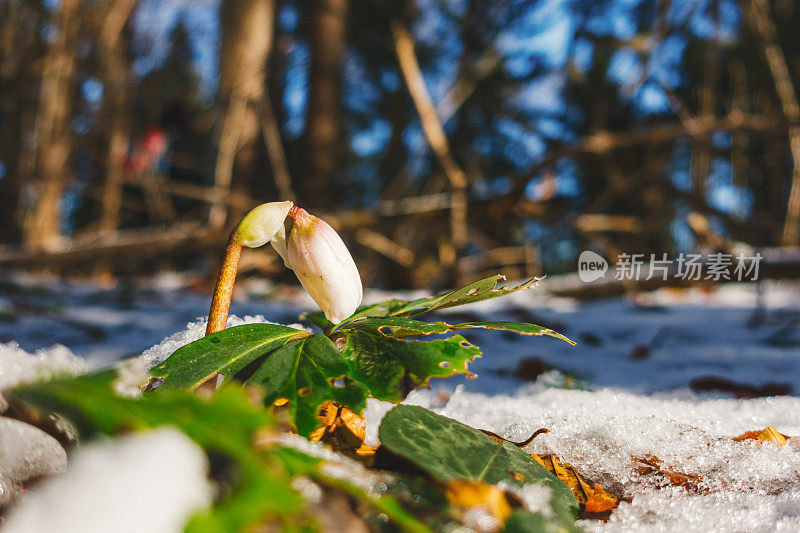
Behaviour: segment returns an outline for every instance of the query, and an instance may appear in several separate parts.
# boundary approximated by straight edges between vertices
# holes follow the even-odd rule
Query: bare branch
[[[391,26],[395,42],[396,52],[401,69],[413,101],[419,115],[425,136],[443,168],[453,190],[451,210],[451,228],[454,246],[459,250],[467,243],[467,199],[466,190],[468,183],[465,173],[456,162],[451,153],[448,141],[424,81],[414,50],[414,41],[407,29],[399,21],[394,21]]]

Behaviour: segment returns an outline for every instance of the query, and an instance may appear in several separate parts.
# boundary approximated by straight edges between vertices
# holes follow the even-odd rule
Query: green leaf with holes
[[[350,323],[357,320],[374,317],[412,317],[433,311],[482,301],[502,296],[518,291],[534,287],[539,278],[533,278],[516,286],[510,287],[497,287],[498,283],[506,278],[501,275],[495,275],[474,282],[464,287],[436,296],[407,301],[397,300],[389,300],[370,305],[360,306],[354,314],[336,326],[326,319],[321,312],[306,313],[299,317],[319,327],[326,333],[343,328]]]
[[[534,279],[512,288],[496,288],[500,276],[493,276],[439,296],[411,301],[391,300],[360,308],[353,316],[335,327],[320,313],[310,313],[304,318],[324,330],[327,335],[315,334],[285,326],[270,324],[250,324],[227,329],[194,342],[180,349],[151,371],[152,377],[164,381],[157,390],[165,391],[193,389],[219,376],[261,386],[265,390],[267,403],[284,397],[291,402],[290,410],[296,429],[303,435],[309,435],[320,425],[317,417],[320,407],[329,402],[337,402],[360,414],[368,396],[399,403],[415,388],[426,385],[431,378],[462,374],[471,375],[466,365],[480,355],[480,350],[459,335],[431,340],[411,339],[433,335],[443,335],[470,329],[499,330],[534,336],[546,335],[570,342],[567,338],[545,327],[519,322],[466,322],[454,324],[421,321],[412,317],[426,312],[497,297],[532,286]]]
[[[331,340],[321,334],[312,334],[291,328],[266,324],[252,324],[230,328],[198,340],[179,349],[165,361],[151,370],[152,378],[164,380],[154,393],[173,391],[177,389],[192,390],[206,381],[220,375],[263,388],[267,404],[281,398],[289,399],[291,419],[299,434],[308,436],[320,425],[317,415],[321,407],[328,402],[337,402],[360,414],[368,396],[395,402],[402,401],[411,390],[425,384],[433,377],[447,377],[457,373],[469,373],[466,364],[481,354],[479,350],[460,336],[426,342],[387,337],[374,330],[351,329],[347,331],[343,353],[339,351]]]
[[[280,398],[289,399],[291,419],[298,433],[307,437],[321,424],[316,416],[323,405],[330,402],[336,402],[349,408],[357,413],[362,413],[367,397],[367,387],[354,378],[351,367],[328,338],[319,333],[299,339],[293,340],[260,359],[258,367],[251,376],[244,378],[247,383],[259,385],[266,391],[265,401],[271,403]]]
[[[259,385],[265,391],[265,403],[271,403],[280,398],[289,399],[291,419],[299,434],[309,436],[319,425],[317,415],[323,404],[335,401],[359,413],[364,409],[367,393],[366,388],[351,378],[351,367],[329,338],[321,334],[314,334],[288,327],[269,324],[250,324],[230,328],[202,338],[179,349],[165,361],[150,371],[154,379],[163,379],[163,384],[155,389],[155,393],[181,389],[191,390],[220,374],[247,384]]]
[[[459,335],[444,339],[429,341],[405,340],[384,335],[380,333],[349,328],[344,334],[345,344],[343,355],[351,365],[353,371],[351,377],[368,388],[370,395],[378,399],[395,402],[401,402],[411,390],[427,384],[431,378],[437,377],[441,378],[451,376],[457,373],[471,375],[467,367],[468,363],[480,356],[480,350]]]
[[[346,335],[348,331],[359,330],[388,337],[405,338],[447,333],[471,329],[481,329],[505,331],[531,336],[540,336],[547,335],[574,344],[570,339],[546,327],[528,323],[507,321],[473,322],[450,324],[441,321],[435,322],[427,322],[405,317],[386,317],[382,318],[367,318],[351,322],[337,330],[337,334]]]
[[[571,523],[578,514],[578,503],[568,486],[551,474],[523,451],[510,442],[504,441],[499,443],[482,432],[452,419],[442,416],[420,407],[399,405],[387,413],[380,425],[379,436],[382,445],[395,454],[409,461],[436,479],[444,482],[455,479],[465,479],[495,484],[502,480],[521,485],[533,483],[544,485],[550,492],[550,501],[554,514],[565,523]]]

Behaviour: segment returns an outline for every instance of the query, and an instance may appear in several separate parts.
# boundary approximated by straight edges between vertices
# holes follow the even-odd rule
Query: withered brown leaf
[[[632,457],[631,459],[635,464],[637,471],[642,475],[656,475],[664,478],[670,485],[677,486],[681,486],[694,491],[701,492],[702,490],[700,484],[701,480],[697,475],[683,473],[664,466],[663,461],[653,455],[648,454],[641,457]]]
[[[606,491],[603,487],[594,483],[578,472],[571,464],[564,462],[557,456],[550,454],[541,455],[531,454],[531,457],[569,486],[580,505],[579,519],[598,519],[605,520],[609,518],[611,513],[620,503],[620,498]]]
[[[733,438],[734,441],[742,441],[751,440],[758,444],[761,442],[772,442],[780,446],[783,446],[790,442],[796,442],[800,440],[796,437],[791,437],[778,432],[776,428],[772,426],[768,426],[762,430],[750,431],[743,433],[743,434]]]
[[[366,424],[365,420],[348,408],[334,402],[328,402],[321,407],[317,417],[323,424],[312,433],[309,439],[315,442],[324,442],[337,451],[356,457],[368,457],[374,455],[376,449],[364,443]]]

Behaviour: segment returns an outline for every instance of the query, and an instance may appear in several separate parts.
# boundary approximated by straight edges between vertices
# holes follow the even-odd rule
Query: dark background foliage
[[[294,196],[303,207],[326,216],[348,241],[368,284],[388,286],[443,285],[499,270],[513,276],[573,270],[578,252],[590,247],[613,261],[617,253],[674,253],[697,250],[714,243],[742,241],[756,247],[797,246],[800,220],[800,110],[795,87],[800,80],[799,36],[800,4],[791,0],[398,0],[46,0],[0,0],[0,243],[0,265],[43,268],[60,273],[122,276],[164,269],[213,269],[228,230],[251,205]],[[420,119],[420,97],[426,93],[436,111],[426,117],[442,129],[448,143],[435,151]],[[414,54],[404,57],[420,66],[424,90],[400,68],[402,35],[411,36]],[[281,272],[273,256],[258,268]]]

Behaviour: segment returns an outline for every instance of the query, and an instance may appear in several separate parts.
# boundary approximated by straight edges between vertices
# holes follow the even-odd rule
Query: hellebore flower
[[[225,329],[242,247],[257,248],[271,241],[285,261],[285,220],[289,211],[293,205],[291,201],[265,203],[255,208],[246,215],[230,236],[223,261],[218,275],[209,313],[206,335]]]
[[[283,259],[286,266],[294,270],[301,284],[332,322],[338,323],[351,315],[361,302],[363,292],[358,270],[349,252],[335,230],[322,220],[293,205],[292,201],[265,203],[255,208],[245,216],[230,236],[224,259],[219,272],[210,309],[206,335],[225,329],[242,247],[257,248],[269,242]],[[294,222],[290,235],[286,239],[285,222],[288,215]]]
[[[363,294],[362,283],[355,263],[342,240],[333,228],[324,221],[295,206],[288,212],[293,221],[293,225],[287,241],[287,255],[289,266],[293,269],[301,284],[319,306],[330,321],[336,324],[352,315],[361,302]]]

